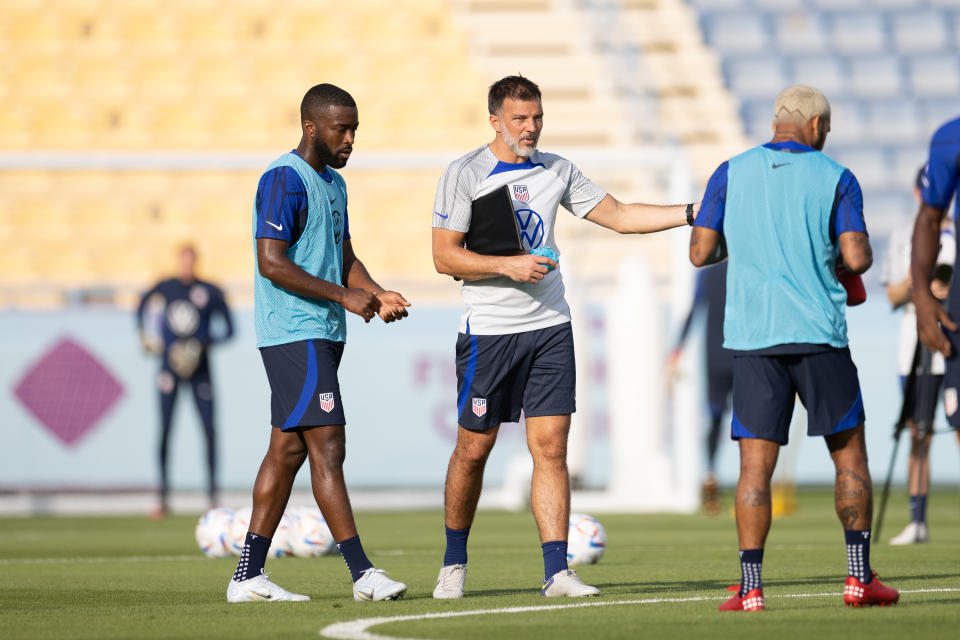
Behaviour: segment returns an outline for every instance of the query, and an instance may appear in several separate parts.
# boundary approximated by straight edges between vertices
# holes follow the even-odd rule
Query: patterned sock
[[[742,574],[739,593],[740,597],[744,597],[748,592],[754,589],[762,589],[762,581],[761,574],[764,549],[760,548],[758,549],[741,549],[739,552]]]
[[[865,585],[873,579],[869,561],[870,541],[871,530],[867,530],[844,530],[845,535],[848,561],[848,574],[855,577]]]
[[[365,554],[358,535],[337,543],[337,546],[351,574],[353,582],[357,581],[365,571],[374,567]]]
[[[443,561],[443,566],[448,566],[467,563],[467,542],[470,530],[470,526],[464,529],[452,529],[445,526],[446,536],[446,548]]]
[[[549,541],[541,544],[543,554],[544,564],[545,582],[550,578],[557,573],[568,569],[567,556],[567,549],[568,545],[567,541]]]
[[[269,548],[271,544],[271,539],[248,532],[246,535],[243,549],[233,579],[238,582],[252,578],[260,575],[264,567]]]
[[[927,495],[916,495],[917,510],[913,518],[914,522],[926,523],[926,517]]]

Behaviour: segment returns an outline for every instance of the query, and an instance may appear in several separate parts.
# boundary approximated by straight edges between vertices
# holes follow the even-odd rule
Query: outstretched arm
[[[343,280],[348,287],[361,289],[375,295],[380,303],[378,312],[382,320],[388,323],[408,316],[407,308],[411,304],[398,292],[386,290],[373,280],[366,268],[354,252],[351,239],[345,238],[343,242]]]
[[[496,256],[482,255],[468,250],[463,247],[465,233],[446,229],[432,228],[432,249],[435,268],[440,273],[464,280],[476,280],[500,276],[505,276],[516,282],[537,283],[549,272],[547,265],[556,268],[559,264],[550,258],[528,254],[513,256]]]
[[[298,295],[320,300],[329,300],[341,305],[348,311],[361,316],[367,323],[379,309],[380,303],[376,296],[369,292],[359,288],[346,288],[316,277],[309,274],[289,259],[286,254],[289,245],[287,241],[270,238],[257,238],[257,253],[259,273],[278,286]]]
[[[635,233],[650,233],[687,225],[686,205],[656,205],[640,203],[622,203],[608,193],[585,217],[589,221],[622,234]],[[693,206],[694,218],[699,211],[700,203],[695,203]]]
[[[912,243],[911,276],[914,283],[928,283],[931,277],[939,248],[939,240],[940,226],[944,211],[923,202],[919,210],[915,224]],[[951,345],[941,328],[941,324],[951,331],[957,331],[957,326],[930,291],[929,287],[921,285],[913,287],[912,298],[916,308],[918,337],[925,346],[932,351],[939,351],[948,357],[951,353]]]

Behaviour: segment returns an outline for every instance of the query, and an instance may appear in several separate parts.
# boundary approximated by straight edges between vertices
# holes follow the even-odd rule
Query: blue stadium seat
[[[919,108],[923,130],[928,137],[938,128],[947,121],[960,116],[960,102],[954,97],[949,98],[929,99],[919,101]]]
[[[900,95],[904,83],[900,58],[895,55],[881,55],[859,56],[850,59],[851,91],[859,95],[873,97],[896,96]]]
[[[845,61],[835,56],[819,55],[820,56],[801,57],[793,58],[791,82],[795,84],[805,84],[813,86],[821,90],[831,101],[846,94],[849,89],[849,76]]]
[[[942,53],[911,56],[906,61],[908,83],[913,93],[919,97],[932,96],[960,96],[960,55]]]
[[[721,51],[733,53],[762,52],[770,46],[770,30],[765,17],[754,12],[724,12],[705,15],[703,23],[706,39],[711,46]]]
[[[913,11],[893,13],[890,17],[892,38],[897,50],[904,52],[941,51],[947,47],[950,39],[947,15],[939,11]]]
[[[825,27],[820,15],[816,13],[803,11],[804,12],[784,12],[773,16],[773,42],[777,49],[784,52],[811,53],[819,53],[827,50],[827,43]]]
[[[841,144],[862,142],[866,133],[866,118],[864,106],[859,100],[847,98],[834,99],[827,95],[831,105],[831,132],[828,138],[828,144]]]
[[[866,138],[875,142],[908,144],[922,137],[920,125],[921,119],[917,106],[912,99],[900,99],[869,101],[865,106],[867,122]]]
[[[741,107],[741,116],[744,122],[746,135],[752,143],[759,144],[770,140],[772,136],[771,124],[773,119],[773,106],[774,100],[772,99],[756,100],[743,103]]]
[[[723,66],[729,86],[740,96],[747,98],[762,97],[769,96],[773,97],[788,84],[782,60],[776,56],[748,56],[728,59]]]
[[[835,50],[847,53],[866,53],[883,52],[887,46],[887,28],[882,15],[878,13],[834,13],[828,19],[828,31]]]

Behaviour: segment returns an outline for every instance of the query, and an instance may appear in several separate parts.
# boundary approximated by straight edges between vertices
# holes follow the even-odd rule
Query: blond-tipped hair
[[[792,120],[804,123],[808,122],[816,116],[821,116],[822,119],[830,119],[831,109],[829,103],[823,93],[814,87],[803,85],[794,85],[782,91],[777,98],[774,107],[774,121],[779,122],[783,120]]]

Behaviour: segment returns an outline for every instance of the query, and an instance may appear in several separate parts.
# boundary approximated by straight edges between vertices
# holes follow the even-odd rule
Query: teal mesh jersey
[[[305,224],[301,234],[292,243],[286,253],[290,260],[311,275],[342,286],[343,253],[342,246],[345,232],[346,188],[342,177],[328,166],[321,175],[296,153],[288,153],[274,161],[267,171],[282,167],[291,167],[298,174],[306,191],[307,208]],[[344,343],[346,335],[345,309],[337,303],[303,297],[283,289],[261,275],[256,265],[256,237],[264,236],[259,231],[276,219],[265,211],[259,211],[256,202],[253,209],[253,221],[255,272],[255,325],[258,348],[309,339],[324,339]],[[262,206],[271,200],[258,198],[257,202]]]

